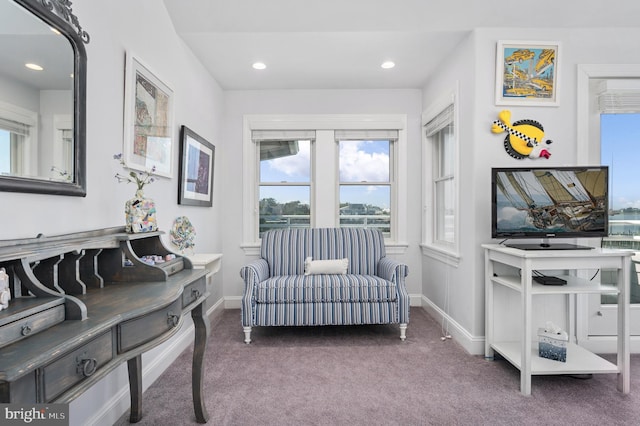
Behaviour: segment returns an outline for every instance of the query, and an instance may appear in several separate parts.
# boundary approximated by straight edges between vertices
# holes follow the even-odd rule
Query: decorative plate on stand
[[[181,216],[176,218],[170,231],[170,239],[172,244],[179,248],[182,253],[189,249],[193,250],[196,233],[195,229],[188,218],[185,216]]]

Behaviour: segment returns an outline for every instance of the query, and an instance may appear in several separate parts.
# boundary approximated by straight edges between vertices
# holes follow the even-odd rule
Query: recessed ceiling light
[[[395,63],[391,61],[386,61],[382,63],[381,66],[384,69],[390,69],[394,67],[395,67]]]
[[[43,69],[44,68],[36,64],[30,63],[25,64],[25,66],[31,70],[42,71]]]
[[[262,70],[266,68],[266,64],[265,64],[261,62],[257,62],[253,64],[252,67],[257,70]]]

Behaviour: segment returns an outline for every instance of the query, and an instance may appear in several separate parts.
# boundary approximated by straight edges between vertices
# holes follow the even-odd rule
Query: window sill
[[[393,241],[387,241],[389,242],[385,242],[385,248],[386,254],[397,255],[404,255],[406,252],[408,247],[408,243],[397,242]]]
[[[240,246],[243,250],[246,256],[256,256],[260,255],[260,242],[256,242],[252,243],[242,243]]]
[[[423,256],[431,258],[447,264],[454,267],[459,267],[460,257],[459,253],[438,246],[425,244],[421,244],[420,247],[421,247]]]

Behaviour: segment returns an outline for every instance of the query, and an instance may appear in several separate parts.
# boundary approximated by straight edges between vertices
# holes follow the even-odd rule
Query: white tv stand
[[[629,368],[630,354],[629,309],[630,262],[632,253],[628,251],[596,248],[592,250],[521,250],[497,244],[483,244],[485,255],[485,358],[493,359],[495,351],[520,370],[522,395],[531,395],[531,375],[617,373],[617,389],[623,393],[630,393]],[[575,336],[575,321],[569,306],[575,306],[575,297],[579,294],[618,294],[617,361],[612,363],[578,345]],[[532,306],[535,295],[561,295],[567,298],[567,319],[569,338],[566,363],[538,357],[537,338],[534,329],[541,325],[532,323]],[[504,306],[494,303],[494,288],[502,286],[520,293],[520,341],[500,340],[500,325],[493,318]],[[617,287],[604,285],[572,275],[562,276],[567,282],[566,286],[545,286],[532,281],[533,270],[578,270],[599,268],[618,269]],[[496,272],[496,264],[507,265],[516,269],[508,273]]]

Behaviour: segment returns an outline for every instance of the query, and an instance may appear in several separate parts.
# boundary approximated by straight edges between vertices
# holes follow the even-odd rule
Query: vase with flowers
[[[154,176],[155,166],[149,170],[138,172],[131,170],[125,175],[118,173],[114,176],[119,182],[134,183],[137,185],[135,196],[125,203],[125,216],[126,224],[125,228],[127,233],[136,233],[151,232],[157,230],[156,211],[154,200],[144,196],[144,186],[155,181]],[[113,158],[118,161],[123,167],[127,167],[121,154],[116,154]]]

